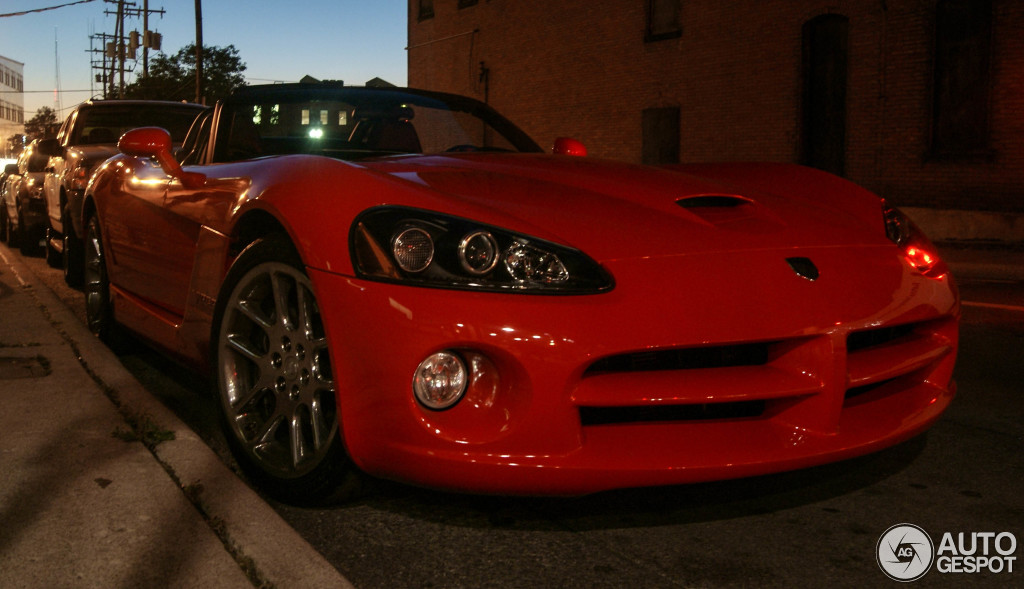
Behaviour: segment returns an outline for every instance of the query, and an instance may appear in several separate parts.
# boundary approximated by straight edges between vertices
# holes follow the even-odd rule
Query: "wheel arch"
[[[258,208],[252,208],[241,215],[234,225],[229,236],[231,244],[229,250],[229,258],[225,272],[236,257],[247,247],[258,239],[275,234],[281,234],[289,240],[295,247],[295,241],[285,226],[278,218],[266,210]]]
[[[89,219],[96,211],[96,207],[92,193],[87,193],[83,198],[82,219],[84,229]]]

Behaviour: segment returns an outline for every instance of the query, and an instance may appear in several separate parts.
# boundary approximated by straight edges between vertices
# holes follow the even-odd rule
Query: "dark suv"
[[[169,132],[174,142],[180,143],[198,114],[205,109],[202,105],[178,102],[127,100],[86,101],[71,111],[55,138],[40,142],[40,149],[50,157],[44,189],[48,219],[46,234],[46,257],[50,265],[63,265],[65,280],[75,287],[82,281],[82,195],[95,168],[104,161],[117,153],[117,142],[123,133],[134,128],[154,126],[163,128]]]

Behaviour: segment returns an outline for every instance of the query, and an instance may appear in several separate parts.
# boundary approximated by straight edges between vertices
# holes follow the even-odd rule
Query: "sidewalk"
[[[0,587],[187,587],[191,588],[308,587],[352,587],[331,565],[221,462],[200,438],[142,388],[69,310],[21,264],[19,257],[0,245],[0,499]],[[172,440],[139,442],[139,433],[158,439],[173,436]]]

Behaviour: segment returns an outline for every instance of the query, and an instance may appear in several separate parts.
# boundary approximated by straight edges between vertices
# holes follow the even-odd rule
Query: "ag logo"
[[[914,581],[925,575],[931,568],[934,557],[934,545],[928,534],[919,526],[904,523],[892,526],[880,537],[876,547],[876,558],[879,566],[885,574],[894,580],[904,582]]]

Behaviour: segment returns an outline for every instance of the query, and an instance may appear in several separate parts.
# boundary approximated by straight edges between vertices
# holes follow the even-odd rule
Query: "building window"
[[[665,107],[645,109],[642,114],[642,163],[651,165],[680,163],[680,107]]]
[[[650,42],[680,37],[681,33],[680,15],[681,11],[681,0],[647,0],[647,17],[645,37],[645,41]]]
[[[478,0],[458,0],[458,8],[460,9],[476,5],[478,2]]]
[[[936,6],[933,121],[932,130],[932,155],[937,158],[951,158],[955,159],[985,157],[989,147],[989,117],[990,61],[992,22],[992,6],[990,0],[940,0]]]
[[[421,21],[432,18],[434,17],[433,0],[419,0],[418,5],[418,20]]]

